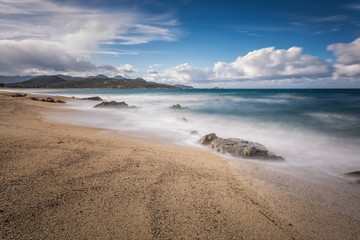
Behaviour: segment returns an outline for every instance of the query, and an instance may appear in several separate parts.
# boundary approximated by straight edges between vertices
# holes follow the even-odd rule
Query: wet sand
[[[297,195],[277,185],[283,182],[307,187],[306,183],[291,181],[283,175],[285,179],[276,179],[276,173],[268,176],[266,169],[258,169],[252,165],[233,163],[222,157],[199,149],[168,145],[163,143],[98,129],[46,121],[41,113],[55,111],[65,111],[59,108],[60,104],[33,101],[26,97],[12,98],[10,93],[0,91],[0,239],[359,239],[360,221],[355,215],[341,213],[331,206],[318,204],[317,201]],[[68,101],[72,100],[59,97],[53,98]]]

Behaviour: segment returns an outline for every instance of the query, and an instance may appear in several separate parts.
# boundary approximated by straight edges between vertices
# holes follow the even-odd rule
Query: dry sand
[[[33,101],[28,98],[12,98],[10,93],[0,91],[0,239],[359,239],[360,223],[356,216],[345,215],[307,199],[296,197],[288,192],[251,176],[252,172],[230,165],[225,158],[197,149],[174,146],[148,140],[97,129],[49,122],[44,120],[41,111],[63,111],[58,108],[59,104]]]

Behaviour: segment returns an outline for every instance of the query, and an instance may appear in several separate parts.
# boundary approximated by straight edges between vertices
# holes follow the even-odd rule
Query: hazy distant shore
[[[0,239],[27,239],[31,238],[44,239],[54,238],[87,239],[166,239],[170,238],[203,239],[358,239],[360,231],[359,207],[352,195],[341,195],[329,189],[264,169],[253,163],[229,162],[219,156],[193,148],[180,147],[92,128],[57,123],[46,121],[41,113],[69,111],[57,108],[60,104],[29,100],[29,96],[42,97],[38,95],[29,95],[25,97],[11,97],[9,92],[0,92],[1,117],[0,122],[0,159]],[[54,95],[54,99],[68,101],[72,100]],[[323,196],[325,204],[320,203]]]

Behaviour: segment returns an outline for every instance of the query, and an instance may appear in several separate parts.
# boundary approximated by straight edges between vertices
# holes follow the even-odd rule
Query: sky
[[[306,0],[254,0],[250,1],[206,0],[0,0],[0,75],[10,76],[16,75],[62,74],[82,77],[104,74],[110,77],[121,75],[128,78],[141,77],[148,81],[171,84],[182,84],[197,87],[251,88],[360,88],[360,1]]]

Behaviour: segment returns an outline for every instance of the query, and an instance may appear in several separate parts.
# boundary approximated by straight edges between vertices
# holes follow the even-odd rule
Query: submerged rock
[[[111,102],[103,102],[98,104],[93,107],[95,108],[136,108],[136,106],[129,106],[127,103],[123,102],[109,101]]]
[[[206,145],[218,152],[230,155],[236,157],[253,158],[269,160],[283,160],[283,158],[272,153],[267,150],[266,147],[258,143],[245,140],[237,138],[230,138],[226,139],[217,137],[215,133],[211,133],[206,135],[199,140],[199,144]]]
[[[183,107],[179,104],[175,104],[175,105],[168,107],[171,109],[188,109],[188,107]]]
[[[99,101],[103,101],[103,99],[98,96],[94,96],[94,97],[81,98],[80,100],[88,100]]]

